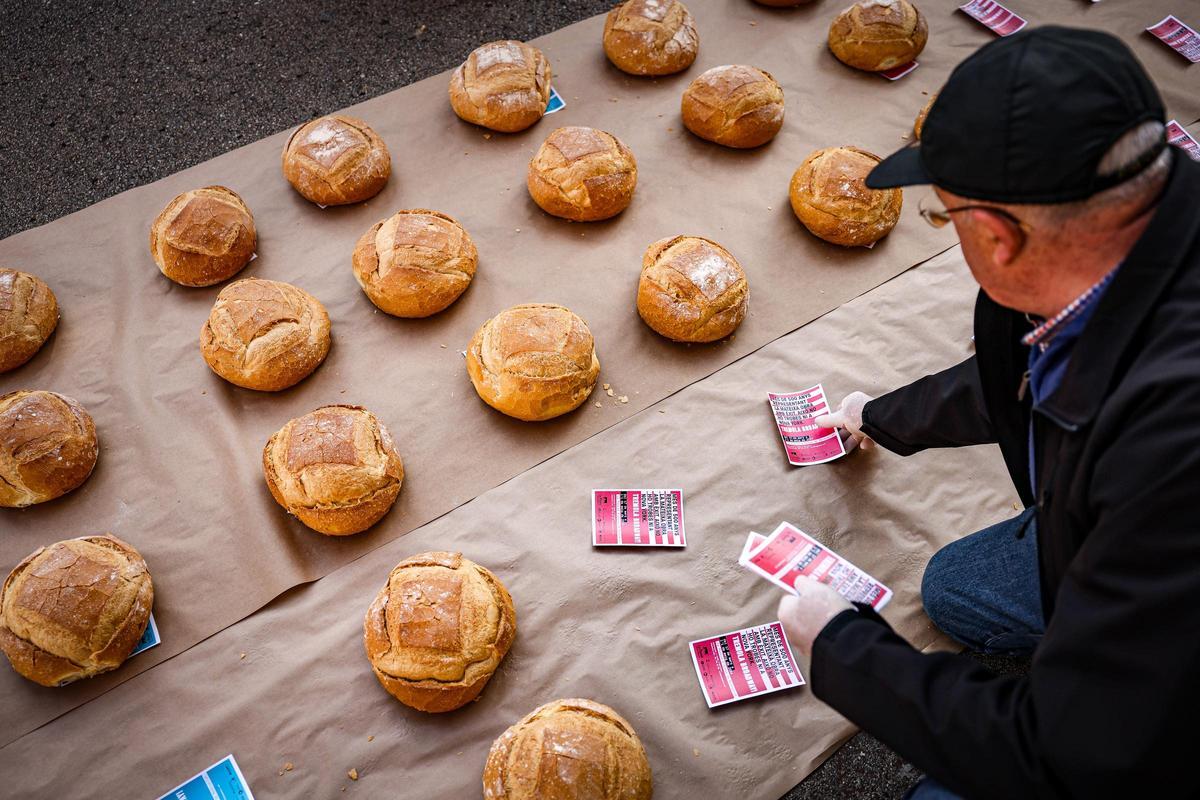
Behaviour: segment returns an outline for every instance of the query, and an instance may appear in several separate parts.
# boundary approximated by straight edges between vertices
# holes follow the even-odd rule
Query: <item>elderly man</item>
[[[857,441],[907,455],[929,448],[998,443],[1025,510],[1016,518],[957,540],[931,558],[921,596],[930,617],[944,632],[975,651],[1033,654],[1027,677],[998,677],[969,658],[917,652],[868,607],[853,605],[815,581],[780,602],[780,617],[793,644],[810,655],[813,693],[927,772],[914,798],[1090,798],[1200,795],[1192,732],[1200,714],[1200,166],[1165,145],[1162,100],[1129,49],[1109,35],[1047,26],[990,43],[956,68],[928,115],[921,142],[883,161],[866,181],[873,189],[932,183],[942,205],[920,212],[933,225],[955,224],[965,260],[981,287],[975,309],[976,357],[875,399],[853,392],[822,423],[842,428]]]

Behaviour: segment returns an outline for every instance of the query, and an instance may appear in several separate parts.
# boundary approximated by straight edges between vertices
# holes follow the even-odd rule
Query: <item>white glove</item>
[[[810,577],[803,577],[795,581],[796,595],[786,595],[781,599],[777,611],[778,617],[784,629],[789,643],[798,648],[806,657],[811,658],[813,642],[828,623],[842,611],[855,608],[852,604],[830,587]]]
[[[863,412],[865,404],[874,398],[856,390],[844,398],[836,411],[816,416],[813,421],[819,427],[836,428],[845,431],[848,437],[847,446],[848,451],[859,445],[865,450],[874,447],[875,442],[862,432]]]

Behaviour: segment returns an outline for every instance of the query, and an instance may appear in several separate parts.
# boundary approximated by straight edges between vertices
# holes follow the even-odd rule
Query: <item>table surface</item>
[[[0,206],[0,238],[55,219],[130,188],[161,178],[277,131],[453,67],[479,42],[502,38],[530,39],[610,8],[612,0],[568,0],[513,3],[478,2],[408,3],[365,2],[276,4],[212,0],[201,5],[179,0],[155,3],[153,8],[131,3],[36,5],[8,17],[0,34],[0,50],[8,54],[9,68],[0,75],[0,137],[0,170],[13,188]],[[786,798],[897,798],[921,776],[918,770],[870,736],[860,733],[793,791]],[[988,664],[1004,671],[1024,669],[1022,662],[993,659]]]

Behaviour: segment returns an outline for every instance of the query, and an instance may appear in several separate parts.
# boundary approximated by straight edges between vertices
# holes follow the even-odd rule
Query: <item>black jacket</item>
[[[1019,338],[1031,328],[1024,316],[979,295],[975,315],[976,357],[867,403],[863,429],[881,445],[904,456],[926,448],[998,443],[1016,488],[1027,505],[1036,504],[1041,589],[1047,629],[1026,677],[998,677],[969,658],[917,652],[867,608],[844,612],[829,623],[814,643],[811,684],[816,695],[948,787],[968,798],[1074,798],[1200,796],[1200,765],[1193,762],[1200,711],[1200,165],[1176,152],[1169,182],[1148,229],[1126,258],[1076,343],[1060,388],[1033,414],[1037,491],[1030,489],[1028,458],[1030,401],[1017,398],[1029,355]]]

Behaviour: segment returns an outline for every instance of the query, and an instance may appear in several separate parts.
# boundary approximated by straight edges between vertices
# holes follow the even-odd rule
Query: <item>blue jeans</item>
[[[936,553],[927,564],[922,583],[922,599],[927,615],[943,632],[970,649],[987,653],[1030,654],[1044,634],[1044,621],[1041,604],[1034,509],[1030,508],[1014,518],[989,527],[951,543]],[[960,800],[959,796],[926,777],[905,795],[906,800]]]

